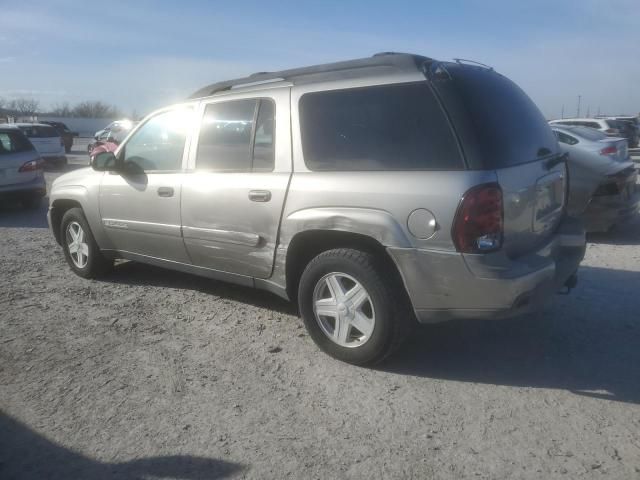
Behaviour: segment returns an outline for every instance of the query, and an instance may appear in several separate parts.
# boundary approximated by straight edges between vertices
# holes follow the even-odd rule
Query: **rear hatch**
[[[503,249],[511,258],[536,250],[552,235],[563,216],[567,181],[566,167],[556,139],[546,120],[534,103],[519,87],[507,78],[488,68],[458,63],[437,63],[432,65],[428,75],[445,108],[460,139],[469,168],[483,170],[494,170],[503,193],[504,225]]]
[[[0,130],[0,186],[13,185],[32,181],[38,173],[36,170],[30,169],[21,172],[20,170],[26,163],[39,160],[39,156],[27,139],[20,131]]]
[[[22,126],[19,128],[23,131],[40,154],[45,155],[61,154],[61,150],[63,146],[61,140],[60,135],[54,127],[33,125],[34,126]]]

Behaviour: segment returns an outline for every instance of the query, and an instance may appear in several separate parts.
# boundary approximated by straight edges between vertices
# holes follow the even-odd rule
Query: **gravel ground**
[[[591,238],[577,288],[568,296],[560,296],[539,315],[501,321],[458,321],[419,329],[402,351],[378,369],[356,368],[331,359],[313,346],[292,306],[269,294],[131,263],[121,263],[108,278],[91,282],[72,275],[45,224],[44,209],[30,214],[6,205],[0,209],[0,473],[2,479],[199,478],[367,478],[534,478],[640,478],[640,248],[640,221],[616,232]],[[72,162],[87,162],[80,145]]]

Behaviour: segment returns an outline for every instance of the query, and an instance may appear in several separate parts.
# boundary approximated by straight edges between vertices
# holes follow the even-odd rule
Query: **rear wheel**
[[[72,208],[67,211],[62,218],[61,227],[61,235],[62,245],[66,260],[73,271],[78,275],[84,278],[96,278],[105,274],[113,267],[113,260],[105,258],[102,254],[92,234],[83,212],[81,208]]]
[[[321,253],[308,264],[301,277],[298,298],[301,315],[311,337],[320,348],[331,356],[346,362],[359,365],[370,365],[381,361],[395,350],[401,343],[413,322],[405,297],[395,278],[382,263],[372,253],[351,249],[336,249]]]

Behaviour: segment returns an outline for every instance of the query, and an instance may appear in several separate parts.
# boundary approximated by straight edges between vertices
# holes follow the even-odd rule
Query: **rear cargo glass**
[[[434,64],[430,73],[434,86],[439,94],[461,138],[465,150],[474,156],[474,161],[469,162],[472,168],[491,169],[508,167],[533,161],[545,156],[558,153],[557,141],[545,118],[530,98],[512,81],[490,69],[460,64],[446,63],[448,64]]]
[[[33,146],[21,132],[15,131],[0,131],[0,155],[24,152],[33,150]]]
[[[302,142],[305,161],[308,169],[322,171],[436,170],[459,170],[465,167],[453,133],[441,108],[426,82],[378,86],[308,93],[302,96],[299,105]]]

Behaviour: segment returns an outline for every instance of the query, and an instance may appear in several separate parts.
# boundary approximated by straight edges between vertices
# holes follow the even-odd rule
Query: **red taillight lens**
[[[600,155],[616,155],[617,153],[617,148],[614,146],[604,147],[600,152]]]
[[[453,226],[452,237],[457,250],[464,253],[485,253],[498,250],[502,247],[503,233],[503,205],[502,190],[498,184],[492,183],[475,187],[466,192],[458,208]]]
[[[42,169],[42,160],[34,160],[27,162],[20,167],[18,171],[21,173],[34,171]]]

